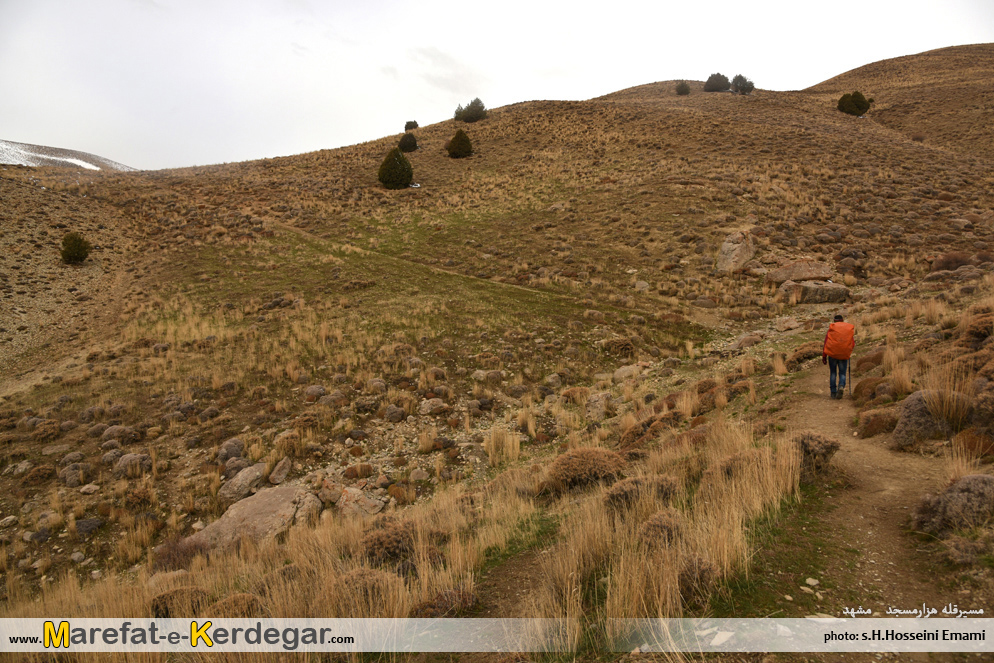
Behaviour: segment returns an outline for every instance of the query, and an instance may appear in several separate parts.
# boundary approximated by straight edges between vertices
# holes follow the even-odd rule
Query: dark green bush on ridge
[[[675,89],[677,95],[681,96],[685,96],[690,94],[691,90],[689,84],[684,81],[680,81],[682,82],[677,83]]]
[[[454,119],[458,121],[469,122],[474,122],[487,118],[487,111],[483,103],[479,98],[474,98],[465,108],[461,105],[458,106],[454,115]]]
[[[406,188],[413,181],[413,169],[408,159],[404,156],[399,147],[390,151],[379,168],[378,177],[379,181],[388,189],[399,189]]]
[[[704,88],[704,92],[725,91],[730,89],[730,83],[727,77],[719,73],[711,74],[705,83]]]
[[[842,112],[856,116],[864,115],[870,108],[871,102],[866,99],[862,93],[857,90],[850,94],[849,93],[842,95],[837,104],[837,109]]]
[[[473,153],[472,143],[466,133],[460,128],[450,141],[446,145],[446,149],[450,158],[461,158],[469,156]]]
[[[402,152],[409,153],[418,149],[417,141],[414,135],[409,133],[405,133],[400,140],[398,146]]]
[[[741,74],[737,74],[731,81],[731,87],[733,91],[739,94],[749,94],[753,91],[755,87],[753,82]]]
[[[61,257],[64,262],[68,264],[76,264],[81,263],[86,260],[92,247],[90,243],[80,234],[76,232],[70,232],[64,236],[62,240]]]
[[[407,121],[405,124],[404,130],[406,131],[410,131],[419,127],[417,121]]]

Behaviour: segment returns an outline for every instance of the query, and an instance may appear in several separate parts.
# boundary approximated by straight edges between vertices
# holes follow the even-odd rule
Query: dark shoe
[[[830,399],[837,399],[837,392],[832,392],[830,397],[832,398]]]

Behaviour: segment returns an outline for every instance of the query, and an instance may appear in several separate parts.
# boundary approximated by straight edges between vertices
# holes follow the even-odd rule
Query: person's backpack
[[[835,359],[841,359],[846,360],[850,358],[855,345],[855,330],[854,325],[846,322],[833,322],[830,326],[826,336],[823,350],[823,354]]]

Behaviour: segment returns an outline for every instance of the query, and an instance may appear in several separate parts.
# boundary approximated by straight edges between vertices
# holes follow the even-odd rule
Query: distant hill
[[[132,171],[136,169],[102,157],[79,151],[0,140],[0,164],[32,166],[80,167],[91,170]]]
[[[869,115],[878,123],[932,145],[987,158],[994,156],[994,89],[991,85],[991,73],[994,68],[994,44],[978,44],[944,48],[876,62],[848,71],[809,88],[805,92],[839,96],[857,89],[876,101]]]

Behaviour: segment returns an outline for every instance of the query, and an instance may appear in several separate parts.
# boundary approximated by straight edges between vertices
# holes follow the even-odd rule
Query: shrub
[[[571,488],[586,486],[603,480],[614,481],[626,466],[621,456],[615,452],[606,449],[594,447],[585,447],[571,450],[557,457],[550,466],[546,483],[543,489],[555,493],[560,493]]]
[[[681,96],[685,96],[690,94],[691,90],[689,84],[684,81],[680,81],[682,82],[677,83],[675,89],[677,95]]]
[[[754,89],[754,83],[750,80],[741,74],[737,74],[731,81],[731,86],[734,92],[741,94],[750,94]]]
[[[411,121],[407,121],[404,128],[405,132],[410,131],[419,127],[418,122],[413,120]]]
[[[388,189],[400,189],[405,188],[413,181],[413,169],[410,163],[398,147],[390,151],[379,168],[378,177],[379,181]]]
[[[70,232],[64,236],[62,241],[61,256],[63,261],[68,264],[77,264],[86,260],[92,247],[90,243],[80,234],[76,232]]]
[[[977,474],[964,476],[938,495],[926,495],[912,514],[912,526],[919,531],[941,536],[951,530],[969,528],[989,522],[994,515],[994,476]]]
[[[711,74],[705,83],[704,88],[704,92],[722,91],[730,90],[730,83],[727,77],[719,73]]]
[[[454,119],[458,121],[468,122],[470,123],[487,118],[487,111],[483,103],[479,98],[475,98],[464,108],[462,105],[458,106],[454,115]]]
[[[462,158],[470,156],[473,152],[472,144],[468,136],[463,130],[459,129],[453,137],[447,144],[446,147],[448,154],[451,158]]]
[[[643,523],[639,529],[638,535],[641,542],[650,548],[667,545],[674,542],[682,528],[680,513],[675,509],[668,507],[653,515]]]
[[[418,149],[417,141],[414,135],[409,133],[405,133],[399,142],[398,146],[401,151],[405,153],[409,153]]]
[[[871,102],[866,99],[862,93],[855,90],[852,94],[848,93],[841,96],[837,104],[837,109],[842,112],[856,116],[860,116],[864,114],[869,110]]]

